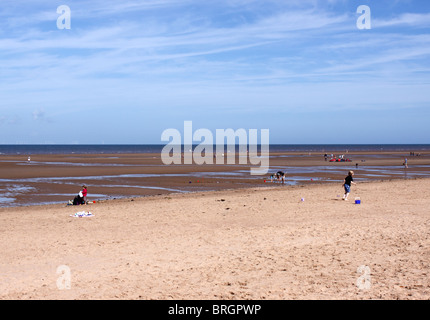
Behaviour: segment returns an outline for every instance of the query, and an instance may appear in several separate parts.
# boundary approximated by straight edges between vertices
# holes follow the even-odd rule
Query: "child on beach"
[[[82,188],[83,201],[86,206],[87,202],[87,189],[86,185],[84,185],[82,186],[83,190]]]
[[[343,195],[343,200],[348,200],[348,196],[350,192],[351,184],[355,184],[357,183],[353,182],[353,177],[354,173],[353,171],[349,171],[348,175],[349,176],[345,177],[343,185],[345,192],[344,197]]]

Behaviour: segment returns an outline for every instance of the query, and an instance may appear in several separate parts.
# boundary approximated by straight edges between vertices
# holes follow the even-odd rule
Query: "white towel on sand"
[[[73,215],[69,215],[72,217],[90,217],[95,216],[90,212],[81,211],[76,213]]]

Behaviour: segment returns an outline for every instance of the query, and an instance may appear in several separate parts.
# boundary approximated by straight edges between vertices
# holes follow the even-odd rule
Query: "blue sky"
[[[174,128],[182,131],[184,121],[193,121],[193,129],[270,129],[270,143],[430,143],[430,1],[404,0],[353,1],[341,0],[213,0],[150,0],[146,1],[72,0],[0,0],[0,144],[33,143],[97,144],[102,143],[161,144],[161,134],[165,129]],[[367,5],[371,10],[371,30],[361,30],[356,26],[359,5]],[[71,29],[57,29],[57,8],[65,4],[71,9]]]

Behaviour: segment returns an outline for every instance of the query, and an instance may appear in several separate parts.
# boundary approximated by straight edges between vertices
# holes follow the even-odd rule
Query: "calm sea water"
[[[29,145],[0,145],[0,154],[11,155],[17,155],[21,154],[25,155],[38,154],[114,154],[129,153],[160,153],[164,145],[147,144],[143,145],[127,145],[123,144],[117,145],[111,145],[107,144],[99,145],[73,145],[69,144],[65,145],[38,145],[33,144]],[[350,152],[359,151],[396,151],[415,152],[430,151],[430,144],[339,144],[275,144],[270,146],[270,152],[335,152],[339,151],[343,153],[346,149]]]

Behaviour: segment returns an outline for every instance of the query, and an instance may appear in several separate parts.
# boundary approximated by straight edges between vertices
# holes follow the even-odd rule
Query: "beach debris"
[[[301,198],[301,202],[304,202],[306,200],[303,198]]]
[[[361,204],[361,200],[360,197],[356,197],[355,200],[355,204]]]
[[[93,214],[89,211],[81,211],[79,212],[78,212],[72,215],[69,216],[74,217],[80,217],[78,218],[87,217],[91,217],[95,215]]]

